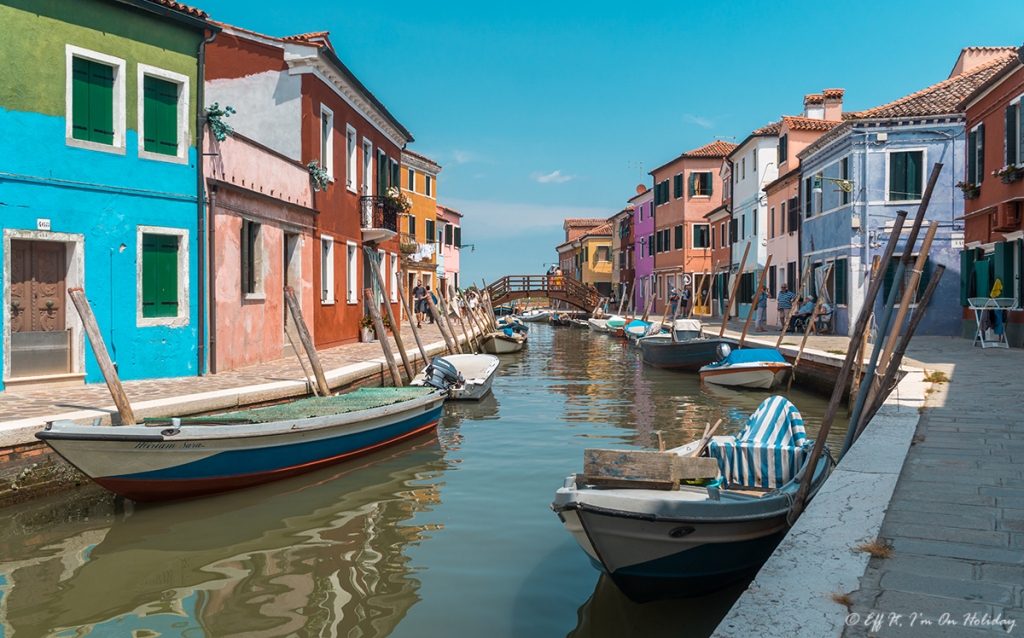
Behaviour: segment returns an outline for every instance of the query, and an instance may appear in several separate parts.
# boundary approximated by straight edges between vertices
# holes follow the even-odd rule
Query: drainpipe
[[[209,371],[215,374],[217,370],[216,347],[216,309],[215,300],[211,299],[209,306]],[[216,246],[215,233],[215,204],[218,187],[214,186],[210,188],[209,201],[209,212],[206,222],[208,226],[208,241],[210,246]],[[211,296],[216,293],[216,251],[210,249],[207,272]]]
[[[727,274],[731,275],[731,269],[734,258],[734,243],[731,237],[732,218],[734,197],[735,197],[734,188],[736,182],[734,178],[735,163],[726,157],[725,160],[729,167],[729,178],[730,182],[729,187],[729,196],[726,210],[729,216],[727,224],[727,231],[729,234],[729,267]],[[725,313],[728,317],[732,304],[731,299],[726,304]],[[729,277],[727,277],[724,283],[724,293],[730,289],[729,283]],[[737,305],[737,314],[738,312],[738,303]],[[737,274],[739,277],[742,273]]]
[[[211,36],[200,42],[197,58],[197,94],[196,135],[197,157],[197,257],[198,283],[197,298],[198,302],[197,323],[197,346],[198,374],[203,375],[206,371],[206,350],[207,336],[206,315],[207,311],[205,282],[206,276],[206,256],[208,248],[205,231],[206,226],[205,193],[205,162],[204,139],[205,122],[205,49],[206,45],[213,42],[218,32],[213,30]],[[213,251],[208,251],[212,258]],[[212,269],[210,275],[212,279]]]

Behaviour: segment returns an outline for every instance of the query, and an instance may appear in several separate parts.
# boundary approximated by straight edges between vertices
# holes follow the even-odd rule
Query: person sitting
[[[790,318],[788,331],[795,332],[799,332],[804,330],[806,326],[806,322],[814,312],[815,300],[812,298],[807,300],[801,299],[801,304],[796,312],[794,312]]]

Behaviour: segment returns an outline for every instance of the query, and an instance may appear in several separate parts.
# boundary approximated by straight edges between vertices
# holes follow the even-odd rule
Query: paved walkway
[[[271,362],[254,365],[213,375],[128,381],[123,382],[126,394],[133,403],[277,382],[303,380],[303,372],[296,357],[288,357]],[[0,393],[0,427],[5,421],[54,415],[71,411],[110,408],[112,399],[104,382],[76,387],[27,391],[12,390]],[[349,344],[318,352],[322,367],[327,371],[354,363],[370,361],[383,357],[380,342]],[[421,330],[421,338],[425,345],[443,340],[436,325],[424,324]],[[406,324],[402,332],[403,342],[410,357],[418,350],[411,331]],[[401,366],[393,338],[389,338],[397,363]]]

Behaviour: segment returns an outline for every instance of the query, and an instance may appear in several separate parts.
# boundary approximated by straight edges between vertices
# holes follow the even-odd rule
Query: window
[[[758,212],[756,209],[751,211],[752,226],[752,230],[751,234],[756,236],[758,232]]]
[[[981,184],[984,178],[984,124],[979,124],[968,133],[967,144],[967,172],[966,181],[977,185]]]
[[[741,158],[741,179],[745,179],[745,158]]]
[[[710,246],[708,246],[712,248],[715,246],[716,240],[715,234],[716,230],[714,226],[710,226]]]
[[[848,297],[848,258],[837,258],[834,263],[833,271],[834,289],[834,300],[836,305],[846,305]]]
[[[775,207],[770,207],[769,226],[769,238],[775,238]]]
[[[788,217],[786,226],[789,233],[793,233],[798,230],[799,222],[799,197],[792,197],[788,203]]]
[[[261,224],[243,218],[241,226],[240,251],[241,257],[241,287],[243,295],[263,295],[263,278],[262,274],[263,252]]]
[[[334,242],[333,238],[326,236],[321,236],[321,302],[324,304],[331,304],[335,303],[334,294]]]
[[[786,282],[790,291],[799,295],[801,293],[797,289],[797,261],[791,261],[786,264]]]
[[[321,105],[320,132],[320,167],[327,172],[329,176],[333,179],[333,170],[334,166],[333,157],[333,112],[325,106]]]
[[[458,226],[454,226],[454,248],[461,248],[462,245],[461,240],[461,228]]]
[[[674,198],[678,199],[683,196],[683,176],[681,173],[674,176],[673,181],[674,194]]]
[[[449,246],[453,246],[454,232],[454,227],[450,224],[445,224],[444,229],[444,240],[445,245]]]
[[[929,281],[932,270],[932,264],[929,256],[925,262],[917,288],[910,300],[910,304],[917,304]],[[894,255],[885,272],[883,281],[884,293],[884,298],[888,299],[894,283],[896,267],[902,256]],[[905,291],[906,286],[911,278],[913,269],[909,267],[905,269],[902,281],[898,282],[897,301],[897,306],[901,303],[902,297]],[[912,255],[915,259],[918,255]]]
[[[752,172],[756,173],[757,169],[757,149],[755,148],[752,154]]]
[[[70,45],[65,46],[66,77],[65,124],[66,143],[71,146],[118,153],[124,153],[125,135],[125,60]]]
[[[437,238],[435,230],[436,228],[436,224],[435,220],[427,219],[425,222],[425,241],[428,243],[433,243],[437,241]]]
[[[920,200],[923,192],[923,177],[924,155],[923,151],[906,151],[904,152],[893,152],[888,154],[889,166],[889,178],[888,201],[911,201]]]
[[[664,180],[664,181],[655,185],[654,202],[654,207],[669,202],[669,180]]]
[[[662,243],[664,252],[668,252],[671,247],[671,229],[665,229],[661,232],[664,234]]]
[[[373,148],[372,143],[364,138],[363,145],[363,168],[362,191],[362,195],[367,196],[371,195],[371,189],[373,169]]]
[[[401,185],[400,165],[396,160],[392,159],[390,161],[390,178],[388,186],[400,189]]]
[[[780,136],[779,140],[778,149],[778,163],[781,167],[781,165],[787,162],[788,154],[788,134]]]
[[[780,235],[785,234],[786,230],[786,209],[787,201],[780,202],[780,211],[778,221],[778,234]]]
[[[709,235],[709,224],[692,224],[692,247],[698,249],[703,249],[711,247],[713,241]]]
[[[720,225],[720,236],[721,242],[720,247],[725,249],[728,245],[728,237],[726,227],[726,223],[724,220]]]
[[[597,262],[610,262],[611,258],[610,254],[611,248],[608,246],[598,246],[595,256]]]
[[[739,239],[744,239],[747,235],[747,231],[746,216],[744,213],[741,218],[739,230],[740,236],[739,234]]]
[[[776,297],[777,285],[777,271],[782,268],[779,266],[773,266],[769,269],[768,276],[768,292],[771,297]]]
[[[415,192],[415,171],[410,168],[407,171],[407,184],[406,189],[410,192]]]
[[[712,174],[709,172],[694,172],[690,174],[690,184],[689,182],[690,195],[694,197],[710,197],[712,194]]]
[[[347,188],[354,191],[357,183],[357,166],[358,162],[357,145],[357,134],[355,129],[350,126],[347,127],[346,150],[347,148],[346,176]]]
[[[812,204],[813,188],[812,179],[809,177],[804,179],[804,196],[805,218],[809,218],[813,215]]]
[[[412,240],[416,241],[416,217],[411,214],[408,218],[408,233]]]
[[[683,248],[683,225],[677,225],[674,230],[675,234],[674,241],[674,247],[677,251]]]
[[[740,281],[737,295],[740,303],[749,303],[754,294],[755,281],[754,280],[755,274],[752,270],[752,272],[743,273],[740,277]]]
[[[358,304],[357,271],[358,262],[357,257],[357,244],[348,241],[347,246],[347,259],[346,278],[347,300],[347,304]]]
[[[1024,153],[1024,140],[1022,140],[1022,131],[1020,119],[1020,103],[1018,99],[1005,108],[1005,153],[1006,157],[1005,162],[1006,165],[1021,163],[1021,157]]]
[[[433,197],[433,177],[429,175],[425,175],[425,194],[429,197]]]
[[[394,254],[390,254],[390,281],[389,286],[391,303],[396,303],[399,301],[398,296],[398,287],[397,283],[398,279],[398,257]]]
[[[656,253],[662,253],[662,234],[660,231],[656,233]]]
[[[840,175],[841,179],[848,180],[850,179],[850,158],[847,156],[840,161]],[[850,203],[851,193],[841,190],[841,204],[845,205]]]
[[[738,242],[738,220],[734,218],[729,221],[729,243],[732,244]]]
[[[178,305],[179,259],[179,236],[143,233],[142,238],[142,279],[141,283],[142,301],[142,318],[156,318],[177,317],[179,313]]]
[[[377,149],[377,189],[376,193],[379,197],[385,195],[389,186],[389,161],[384,149]]]
[[[187,126],[183,126],[187,117],[187,96],[184,92],[188,81],[187,76],[171,73],[140,64],[139,72],[142,91],[139,116],[142,123],[142,145],[139,156],[149,159],[185,158],[185,151],[188,145]]]
[[[653,252],[655,245],[655,235],[653,234],[648,237],[647,247],[648,251],[648,256],[653,256],[655,252]]]

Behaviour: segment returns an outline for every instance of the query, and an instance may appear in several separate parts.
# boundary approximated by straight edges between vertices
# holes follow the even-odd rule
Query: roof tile
[[[783,120],[790,130],[798,130],[826,132],[839,125],[842,121],[816,119],[799,116],[783,116]]]
[[[716,140],[708,144],[684,153],[679,157],[707,157],[711,158],[718,157],[725,157],[736,148],[736,144],[722,140]]]
[[[172,0],[150,0],[155,4],[170,8],[172,9],[199,19],[206,19],[210,16],[204,11]]]

